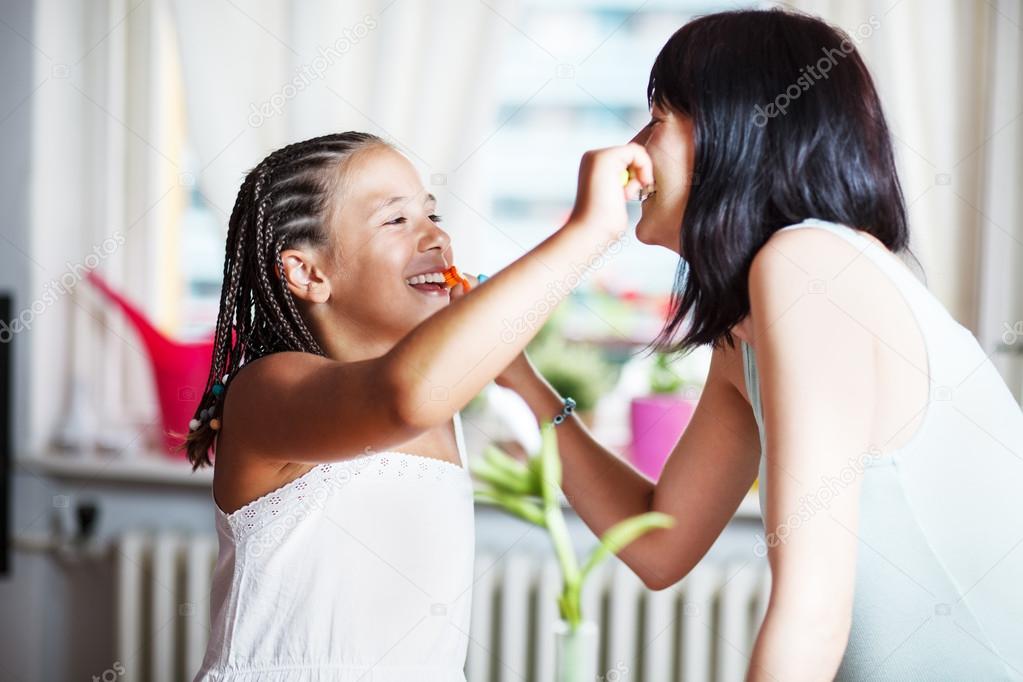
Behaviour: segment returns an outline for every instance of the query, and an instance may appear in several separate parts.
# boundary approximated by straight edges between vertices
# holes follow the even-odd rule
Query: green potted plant
[[[608,529],[584,562],[580,562],[571,543],[560,500],[560,490],[562,471],[554,426],[549,421],[541,426],[542,443],[539,453],[522,462],[511,457],[496,447],[488,447],[482,456],[470,464],[471,471],[482,484],[475,492],[475,499],[493,503],[524,520],[547,530],[561,571],[563,584],[558,601],[560,619],[555,628],[556,682],[592,682],[596,677],[598,634],[595,622],[585,619],[581,611],[581,594],[584,581],[599,564],[650,530],[674,526],[674,517],[658,512],[649,512],[622,521]]]
[[[560,395],[572,397],[576,402],[577,414],[587,426],[593,426],[593,411],[600,398],[614,383],[616,368],[605,359],[600,349],[592,345],[581,343],[569,343],[554,335],[546,335],[528,346],[528,355],[538,371]]]

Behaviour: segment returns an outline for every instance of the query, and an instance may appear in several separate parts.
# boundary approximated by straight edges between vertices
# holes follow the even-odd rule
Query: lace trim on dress
[[[356,478],[367,476],[380,480],[425,479],[441,481],[453,476],[462,481],[472,482],[465,467],[441,459],[397,451],[387,451],[363,455],[347,460],[319,464],[300,476],[230,513],[223,512],[214,500],[214,506],[218,514],[227,521],[235,536],[240,537],[257,530],[271,522],[282,521],[290,528],[302,515],[321,506],[333,488],[342,488]]]

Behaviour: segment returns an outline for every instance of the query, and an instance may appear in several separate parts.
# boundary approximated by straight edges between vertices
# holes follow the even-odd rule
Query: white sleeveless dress
[[[934,296],[890,254],[848,226],[812,219],[782,229],[822,228],[848,241],[894,283],[915,317],[926,347],[931,396],[918,430],[902,448],[865,458],[848,472],[862,476],[855,590],[850,638],[836,680],[952,680],[956,681],[1023,680],[1023,508],[1019,499],[1023,483],[1023,412],[971,332],[957,323]],[[761,507],[767,509],[766,438],[754,348],[742,341],[745,380],[763,446],[759,474]],[[822,493],[838,494],[843,486],[840,479],[822,486]]]
[[[211,631],[207,651],[196,681],[325,682],[463,682],[468,640],[475,549],[473,499],[460,417],[457,412],[453,421],[461,465],[403,452],[380,452],[318,465],[297,479],[227,515],[214,502],[219,549],[211,593]]]

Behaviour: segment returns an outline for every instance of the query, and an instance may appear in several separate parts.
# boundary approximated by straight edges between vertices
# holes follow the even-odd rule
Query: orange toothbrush
[[[471,288],[471,284],[468,279],[461,275],[458,271],[456,267],[452,265],[452,266],[442,272],[445,279],[445,284],[449,289],[454,287],[460,283],[464,292],[468,292]]]

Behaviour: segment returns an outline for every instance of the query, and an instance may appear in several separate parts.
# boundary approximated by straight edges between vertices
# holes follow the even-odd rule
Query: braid
[[[248,173],[238,193],[228,226],[221,298],[214,340],[210,372],[190,430],[183,444],[194,470],[209,464],[222,413],[223,395],[230,380],[244,363],[275,352],[294,351],[325,355],[294,300],[285,278],[281,251],[299,244],[326,245],[330,239],[324,225],[337,171],[356,152],[368,146],[387,144],[381,138],[365,133],[349,132],[331,134],[287,145],[269,155]]]
[[[290,318],[295,320],[295,325],[301,338],[302,345],[312,349],[308,352],[315,352],[320,355],[324,354],[298,310],[293,296],[287,295],[283,296]],[[279,246],[275,249],[276,263],[282,273],[284,270],[284,266],[280,255],[280,251],[283,247]],[[280,278],[277,282],[283,293],[287,293],[287,285],[284,279]]]

